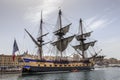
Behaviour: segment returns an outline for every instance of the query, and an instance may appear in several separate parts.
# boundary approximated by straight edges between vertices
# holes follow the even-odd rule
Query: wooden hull
[[[88,64],[79,62],[80,63],[76,62],[78,63],[73,62],[75,63],[71,62],[73,63],[66,63],[68,64],[62,63],[63,64],[59,63],[52,63],[46,62],[48,63],[43,62],[41,63],[37,63],[31,62],[35,64],[33,66],[33,64],[25,66],[23,66],[22,71],[23,76],[25,74],[39,74],[48,73],[63,72],[77,72],[83,70],[90,70],[94,69],[94,65],[91,65],[91,63]],[[45,65],[42,65],[43,64]]]
[[[49,73],[62,72],[77,72],[83,70],[90,70],[95,68],[93,67],[84,66],[82,67],[40,67],[30,66],[30,68],[29,69],[25,68],[22,69],[22,74],[38,74]]]
[[[77,61],[43,61],[32,59],[24,59],[25,62],[23,63],[25,63],[23,67],[22,68],[22,72],[23,76],[25,74],[39,74],[48,73],[63,72],[74,72],[84,70],[90,70],[94,69],[94,62],[92,61],[83,62]]]

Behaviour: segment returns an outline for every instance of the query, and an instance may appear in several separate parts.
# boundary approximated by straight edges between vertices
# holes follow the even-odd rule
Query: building
[[[0,57],[0,67],[19,67],[23,65],[27,65],[27,62],[26,64],[22,61],[22,57],[30,58],[34,58],[38,59],[38,57],[34,55],[31,55],[27,53],[23,53],[22,55],[16,55],[14,61],[13,60],[12,55],[7,55],[1,54]]]
[[[20,65],[18,61],[18,60],[22,57],[18,55],[16,56],[14,61],[13,62],[12,55],[7,55],[1,54],[0,57],[0,67],[4,67],[2,66],[7,67],[16,67]]]

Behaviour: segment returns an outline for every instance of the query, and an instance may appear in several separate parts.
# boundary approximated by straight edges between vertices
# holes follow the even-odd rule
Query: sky
[[[0,54],[12,54],[13,45],[14,39],[16,39],[20,50],[20,53],[22,53],[26,50],[30,51],[31,53],[34,52],[35,47],[36,47],[32,41],[30,39],[24,30],[25,27],[34,37],[38,32],[38,27],[39,29],[41,10],[43,13],[43,18],[46,23],[45,25],[46,31],[52,32],[53,29],[56,24],[58,10],[60,9],[64,12],[63,13],[67,23],[68,22],[72,23],[72,27],[70,31],[72,33],[76,34],[76,32],[78,29],[79,23],[79,19],[82,18],[84,22],[88,29],[94,31],[92,35],[92,38],[96,39],[98,42],[97,41],[97,46],[102,50],[101,54],[105,55],[108,58],[112,57],[115,58],[120,59],[120,42],[119,44],[120,38],[120,26],[119,28],[120,22],[120,0],[0,0]],[[46,40],[50,40],[48,39],[46,38]]]

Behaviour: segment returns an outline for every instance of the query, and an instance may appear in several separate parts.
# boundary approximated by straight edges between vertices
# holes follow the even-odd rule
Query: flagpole
[[[19,63],[19,58],[18,59],[18,64],[19,68],[21,65]],[[18,49],[18,51],[20,57],[20,51]]]
[[[12,52],[13,56],[13,62],[15,58],[15,53],[18,52],[20,57],[20,53],[17,43],[15,38],[14,40],[13,49],[13,54]],[[19,57],[21,58],[25,66],[25,60],[24,62],[23,58]],[[18,62],[18,66],[20,66],[19,63],[19,59]],[[15,66],[15,65],[14,64],[14,66]]]

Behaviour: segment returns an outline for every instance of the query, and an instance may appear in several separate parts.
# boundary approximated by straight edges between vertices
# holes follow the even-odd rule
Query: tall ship
[[[87,42],[88,37],[90,37],[92,32],[84,32],[83,28],[83,24],[82,19],[80,19],[79,24],[79,29],[80,33],[75,35],[75,34],[66,37],[66,35],[69,31],[71,24],[71,23],[63,27],[62,24],[62,12],[63,11],[59,10],[58,15],[58,24],[59,24],[56,31],[53,32],[53,33],[56,37],[57,38],[56,41],[55,41],[44,43],[43,37],[44,37],[49,33],[43,34],[43,21],[42,16],[41,14],[40,27],[40,33],[38,38],[36,39],[25,29],[26,32],[38,48],[38,52],[39,52],[38,58],[22,58],[24,65],[22,67],[22,74],[34,74],[41,73],[39,74],[45,73],[62,72],[69,72],[85,70],[90,70],[94,69],[95,62],[95,58],[99,55],[96,52],[91,55],[93,56],[88,57],[87,54],[88,51],[87,51],[89,47],[91,47],[93,48],[96,42],[96,39],[95,41]],[[43,46],[47,44],[49,44],[53,46],[55,51],[56,56],[54,56],[53,60],[46,60],[43,55],[44,53]],[[74,49],[74,53],[76,53],[78,57],[75,58],[79,58],[80,56],[80,59],[75,59],[77,60],[71,59],[68,58],[70,57],[65,57],[64,54],[65,50],[68,49],[68,44],[72,48]],[[77,40],[79,44],[77,45],[70,45],[70,42],[74,41]],[[66,53],[66,55],[69,55],[71,53]],[[72,58],[71,56],[70,58]],[[73,40],[74,39],[76,40]],[[49,52],[48,53],[49,55]]]

